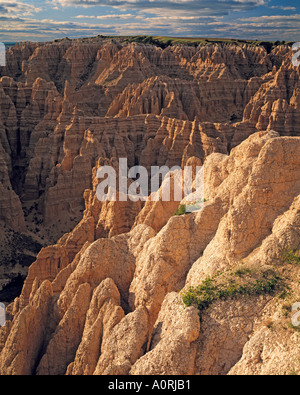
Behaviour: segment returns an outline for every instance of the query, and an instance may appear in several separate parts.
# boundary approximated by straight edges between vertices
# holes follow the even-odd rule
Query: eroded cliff
[[[299,133],[299,69],[291,65],[291,52],[285,47],[279,47],[269,54],[261,47],[222,45],[195,48],[176,46],[163,49],[148,45],[108,42],[88,43],[66,41],[41,45],[25,43],[8,50],[8,66],[0,71],[0,165],[1,175],[0,220],[5,238],[9,230],[32,237],[44,247],[30,267],[21,294],[8,307],[8,323],[0,331],[0,373],[5,374],[197,374],[283,373],[299,372],[299,333],[288,324],[284,307],[299,298],[298,269],[282,252],[298,253],[299,245],[300,146]],[[96,172],[99,166],[108,164],[117,168],[117,159],[127,157],[129,167],[137,164],[149,166],[205,164],[205,204],[202,212],[173,216],[179,202],[99,202],[95,193],[98,182]],[[240,273],[245,282],[271,271],[283,277],[290,292],[278,291],[217,301],[200,313],[195,306],[185,307],[181,296],[210,277],[226,282],[231,271]],[[5,245],[7,251],[12,244],[9,240]]]

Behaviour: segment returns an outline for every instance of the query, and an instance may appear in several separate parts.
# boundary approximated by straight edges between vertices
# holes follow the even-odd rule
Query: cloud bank
[[[135,10],[152,13],[160,13],[166,11],[169,13],[174,11],[186,13],[191,13],[199,15],[216,15],[214,16],[227,15],[231,12],[248,11],[262,5],[266,4],[266,0],[53,0],[54,2],[59,4],[64,7],[84,7],[107,6],[126,10]]]
[[[47,41],[68,36],[72,38],[94,36],[99,34],[114,35],[154,35],[192,37],[215,37],[249,39],[298,41],[300,28],[300,9],[294,0],[100,0],[31,0],[30,4],[21,0],[16,1],[0,0],[0,41],[22,41],[26,40]]]

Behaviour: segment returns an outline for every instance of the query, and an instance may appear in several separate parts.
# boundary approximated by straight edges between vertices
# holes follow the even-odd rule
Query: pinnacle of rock
[[[281,374],[300,373],[299,356],[299,333],[287,323],[290,312],[283,314],[284,306],[300,299],[299,275],[300,231],[300,69],[292,65],[290,52],[283,45],[268,53],[264,48],[247,45],[170,46],[164,49],[151,45],[104,41],[90,42],[64,40],[58,43],[22,43],[8,49],[6,66],[0,69],[0,296],[10,280],[20,276],[25,280],[18,294],[8,298],[6,326],[0,328],[0,375],[108,375]],[[96,171],[102,166],[110,166],[118,172],[119,158],[127,158],[128,169],[139,164],[149,172],[152,166],[205,167],[204,202],[202,209],[189,214],[174,215],[179,205],[185,205],[184,200],[173,198],[166,202],[161,199],[163,182],[156,193],[160,198],[156,201],[150,194],[146,201],[99,201],[96,193],[99,182]],[[210,297],[221,289],[207,310],[199,294],[196,303],[184,306],[183,295],[193,296],[209,287]],[[273,283],[263,288],[271,272],[276,282],[282,275],[291,294]],[[262,285],[257,292],[246,293],[251,284]],[[170,183],[172,192],[176,181],[171,177]]]

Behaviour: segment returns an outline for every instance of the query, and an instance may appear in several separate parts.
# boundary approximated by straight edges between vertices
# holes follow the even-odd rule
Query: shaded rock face
[[[130,375],[159,374],[288,374],[299,371],[299,333],[288,325],[289,321],[283,313],[284,301],[277,294],[253,294],[227,300],[216,300],[209,309],[200,313],[195,306],[185,307],[181,294],[192,285],[196,286],[209,277],[247,272],[247,276],[260,270],[281,270],[295,301],[300,295],[298,266],[282,259],[281,251],[299,249],[300,177],[300,137],[282,137],[275,131],[255,133],[226,155],[214,153],[205,160],[207,202],[202,211],[178,217],[173,215],[161,230],[155,230],[147,224],[135,224],[130,232],[106,238],[95,239],[93,216],[85,217],[78,226],[55,246],[42,250],[37,260],[31,267],[21,294],[7,309],[9,321],[1,331],[0,374]],[[32,322],[35,326],[35,338],[27,331]],[[159,214],[161,207],[152,206]]]
[[[203,159],[213,152],[227,153],[251,134],[260,130],[275,130],[284,135],[297,135],[299,108],[299,70],[291,65],[291,55],[286,47],[278,47],[269,55],[263,48],[214,45],[196,48],[182,47],[169,47],[164,50],[150,45],[133,44],[125,45],[104,41],[86,43],[65,41],[60,43],[35,44],[29,43],[20,44],[8,50],[6,67],[0,69],[0,146],[3,190],[0,203],[2,220],[15,230],[24,230],[24,222],[18,198],[21,202],[30,230],[41,235],[48,242],[56,242],[59,237],[72,229],[82,216],[85,205],[83,197],[84,191],[93,187],[93,170],[101,162],[126,156],[130,167],[138,163],[148,168],[152,165],[183,165],[192,157]],[[102,233],[113,235],[129,230],[137,213],[137,207],[128,223],[116,225],[102,223]],[[115,227],[113,233],[107,230]]]
[[[271,296],[252,297],[234,301],[219,301],[200,315],[195,306],[185,308],[182,303],[181,291],[219,273],[247,265],[272,267],[279,260],[282,249],[299,249],[300,144],[299,121],[299,68],[293,67],[289,50],[280,46],[268,55],[263,48],[217,45],[195,48],[175,46],[163,49],[148,45],[123,45],[113,42],[84,43],[63,41],[62,43],[20,44],[8,50],[7,67],[0,70],[0,218],[1,248],[7,252],[15,248],[7,232],[28,237],[21,247],[31,259],[28,274],[22,257],[6,271],[27,276],[21,292],[7,308],[8,322],[0,331],[0,374],[66,374],[70,375],[127,374],[199,374],[288,373],[299,370],[296,350],[287,361],[287,350],[292,350],[300,337],[283,323],[278,298]],[[201,212],[180,216],[173,215],[180,202],[100,202],[96,196],[98,166],[110,165],[117,169],[119,158],[127,158],[129,166],[165,166],[205,165],[205,205]],[[287,267],[289,286],[293,288],[293,298],[300,297],[296,268]],[[271,347],[266,322],[271,320],[275,347]]]

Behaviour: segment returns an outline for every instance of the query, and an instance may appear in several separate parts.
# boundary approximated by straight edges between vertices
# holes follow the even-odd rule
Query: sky
[[[0,0],[0,42],[38,41],[50,41],[55,39],[67,37],[71,38],[88,37],[100,35],[141,35],[185,37],[232,38],[277,41],[300,41],[300,0],[294,0],[47,0],[43,1],[39,0]]]

